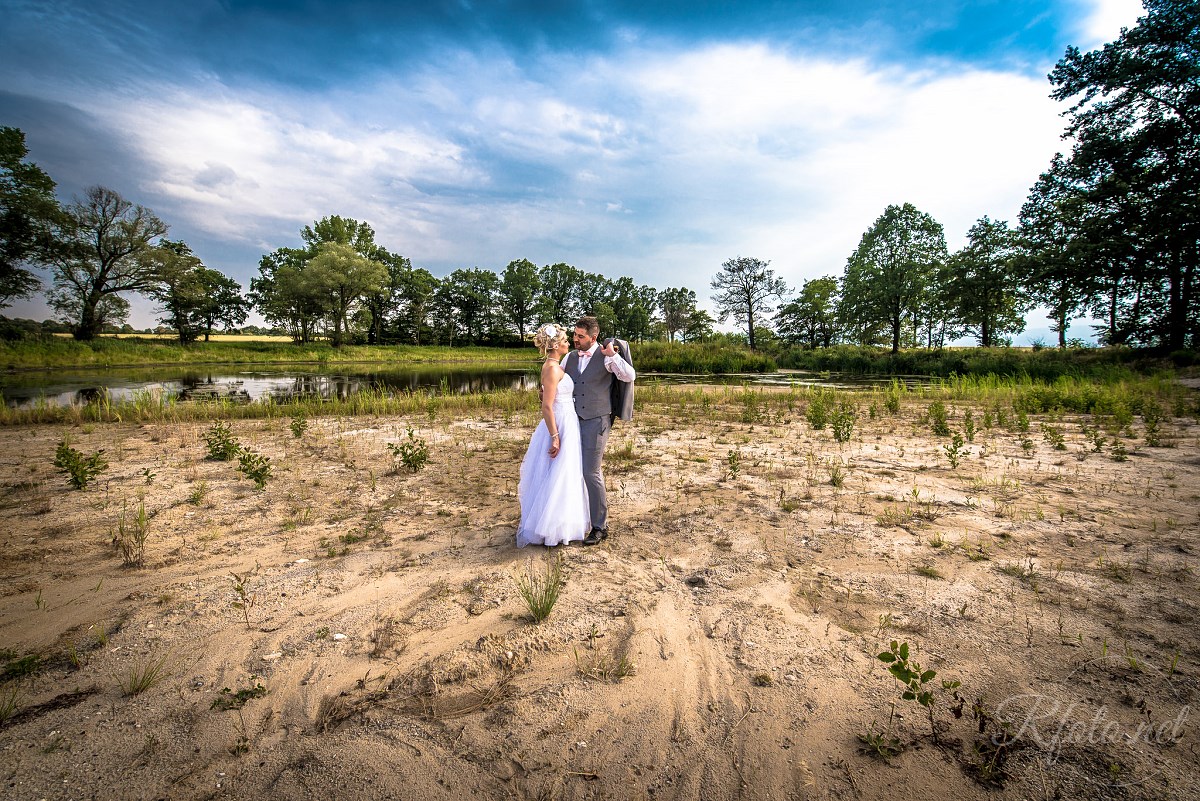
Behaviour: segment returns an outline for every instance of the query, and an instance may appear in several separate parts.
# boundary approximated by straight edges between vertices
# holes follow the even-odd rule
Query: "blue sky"
[[[359,2],[0,0],[0,124],[24,129],[32,158],[56,180],[64,200],[98,183],[152,209],[208,264],[248,284],[263,253],[299,243],[299,228],[331,213],[368,221],[382,244],[440,276],[462,266],[501,270],[511,259],[558,262],[659,287],[688,286],[704,299],[722,261],[739,255],[765,259],[793,288],[822,275],[839,275],[861,236],[888,204],[911,202],[943,224],[952,250],[979,216],[1014,220],[1028,189],[1063,144],[1061,106],[1048,99],[1047,73],[1069,44],[1088,49],[1112,40],[1142,13],[1138,0],[710,2],[571,2]],[[134,303],[133,325],[150,325],[156,316],[148,303]],[[1016,345],[1048,334],[1036,314]],[[11,316],[46,316],[36,302],[5,310]]]

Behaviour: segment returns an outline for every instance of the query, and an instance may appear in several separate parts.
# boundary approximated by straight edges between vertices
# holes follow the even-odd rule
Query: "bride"
[[[535,430],[520,469],[519,497],[521,518],[517,534],[517,547],[523,547],[530,544],[552,546],[583,540],[591,528],[587,489],[583,478],[579,422],[574,407],[572,378],[565,373],[559,363],[570,350],[568,332],[561,325],[547,324],[538,328],[533,341],[544,357],[541,373],[542,420]]]

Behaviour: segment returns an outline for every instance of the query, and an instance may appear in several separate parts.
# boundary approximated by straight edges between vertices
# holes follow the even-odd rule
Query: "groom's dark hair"
[[[581,328],[585,329],[590,337],[594,338],[598,337],[600,328],[597,318],[592,316],[584,316],[579,318],[575,325],[576,328]]]

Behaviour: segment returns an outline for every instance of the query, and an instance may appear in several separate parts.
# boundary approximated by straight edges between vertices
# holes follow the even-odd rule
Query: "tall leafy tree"
[[[601,329],[606,335],[613,330],[611,326],[615,325],[616,319],[613,303],[615,292],[615,286],[604,274],[581,271],[575,289],[575,293],[578,300],[581,313],[593,315],[599,318],[608,315],[608,327],[602,322]],[[606,311],[600,307],[608,307]]]
[[[756,333],[774,311],[774,302],[781,299],[788,291],[786,283],[769,268],[769,261],[748,257],[736,257],[723,262],[721,270],[711,281],[711,287],[715,292],[712,298],[717,307],[718,319],[723,323],[732,316],[737,326],[747,334],[749,348],[756,348]]]
[[[202,267],[197,270],[197,277],[204,293],[204,299],[198,311],[198,318],[205,341],[209,340],[217,325],[221,325],[228,329],[240,327],[248,317],[250,305],[248,300],[243,294],[242,286],[237,280],[214,269]]]
[[[153,259],[144,258],[154,242],[167,233],[167,226],[148,209],[131,203],[112,190],[97,186],[68,206],[58,228],[59,247],[52,259],[54,287],[49,294],[51,306],[65,319],[73,322],[73,335],[80,340],[92,340],[105,325],[120,322],[128,311],[128,302],[119,294],[125,292],[144,292],[152,289],[157,279],[157,266]]]
[[[443,325],[449,324],[449,337],[452,345],[454,334],[461,332],[471,343],[478,344],[493,336],[497,328],[496,300],[499,293],[499,278],[494,272],[478,268],[455,270],[442,281],[437,292],[439,310],[444,318]]]
[[[775,321],[778,334],[785,341],[804,344],[807,348],[830,347],[838,336],[838,317],[839,283],[836,277],[826,276],[805,282],[796,298],[782,305],[776,313]]]
[[[1058,153],[1047,171],[1040,176],[1021,210],[1019,233],[1020,239],[1016,263],[1030,300],[1046,308],[1049,314],[1051,332],[1056,333],[1058,348],[1066,348],[1066,333],[1072,322],[1081,316],[1088,298],[1094,294],[1092,275],[1086,256],[1087,246],[1079,224],[1086,202],[1066,173],[1068,168],[1063,156]]]
[[[505,268],[501,277],[499,288],[499,299],[504,315],[516,331],[519,340],[523,342],[529,329],[534,324],[536,301],[540,286],[537,266],[526,259],[518,259],[510,262]]]
[[[614,318],[613,327],[607,330],[623,338],[638,342],[644,341],[650,336],[657,299],[657,292],[651,287],[637,285],[630,277],[622,276],[612,283],[611,306]]]
[[[1005,221],[993,221],[985,216],[976,222],[968,232],[968,244],[949,258],[939,289],[943,293],[952,316],[976,337],[982,347],[991,347],[1024,330],[1025,322],[1024,316],[1030,307],[1017,262],[1018,243],[1016,235]]]
[[[1076,142],[1069,160],[1078,173],[1093,176],[1086,193],[1091,228],[1086,235],[1094,247],[1104,250],[1106,258],[1096,261],[1107,273],[1101,280],[1110,288],[1105,338],[1114,343],[1149,336],[1171,348],[1185,346],[1191,332],[1200,332],[1200,290],[1196,266],[1200,258],[1200,90],[1200,5],[1193,0],[1142,0],[1147,13],[1104,48],[1086,53],[1070,47],[1050,75],[1055,100],[1070,101],[1068,133]],[[1113,248],[1101,238],[1102,233],[1123,241]]]
[[[203,336],[207,342],[218,323],[233,328],[243,323],[248,315],[249,303],[242,295],[241,285],[235,280],[203,265],[184,242],[163,240],[147,253],[147,258],[157,261],[158,285],[147,294],[163,303],[165,314],[160,320],[177,331],[181,342],[189,343]]]
[[[544,267],[539,271],[540,295],[537,310],[540,321],[556,321],[564,325],[571,325],[583,313],[579,299],[579,289],[583,282],[583,272],[572,266],[564,263],[555,263]]]
[[[54,194],[55,183],[41,168],[25,159],[28,154],[23,131],[10,127],[0,127],[0,309],[8,306],[14,299],[31,296],[41,286],[41,280],[26,266],[50,263],[55,247],[53,228],[62,213]]]
[[[197,273],[203,266],[201,261],[183,241],[172,241],[164,238],[154,247],[147,250],[144,256],[146,261],[153,264],[157,277],[156,285],[147,291],[147,295],[163,303],[164,314],[159,320],[176,331],[180,342],[185,344],[195,341],[201,333],[200,307],[205,301],[205,288],[202,284]]]
[[[665,289],[658,293],[658,310],[661,318],[663,329],[667,335],[668,341],[674,341],[676,334],[680,334],[687,329],[690,321],[697,310],[697,297],[695,291],[682,287]]]
[[[402,273],[399,278],[398,294],[400,307],[397,317],[398,326],[402,335],[417,345],[422,344],[422,333],[429,331],[429,318],[434,305],[434,299],[440,283],[429,271],[423,268],[414,268]]]
[[[387,278],[387,268],[382,262],[362,256],[350,245],[335,241],[327,241],[318,244],[316,255],[309,259],[302,273],[302,282],[313,289],[314,296],[324,299],[325,312],[332,325],[331,341],[334,346],[345,344],[349,335],[351,314],[364,297],[380,292]]]
[[[402,291],[406,275],[413,269],[410,260],[398,254],[392,253],[381,246],[374,249],[372,259],[384,265],[387,273],[386,279],[377,291],[366,293],[363,302],[363,308],[368,315],[367,332],[367,344],[378,344],[386,341],[389,324],[397,322],[395,318],[402,304]]]
[[[942,226],[929,215],[906,203],[899,206],[891,204],[864,234],[856,251],[849,257],[843,278],[840,314],[849,331],[861,342],[874,342],[880,331],[890,334],[892,353],[899,352],[905,325],[910,325],[914,334],[937,269],[946,261],[947,251]]]
[[[316,333],[316,325],[324,314],[324,299],[317,294],[316,288],[304,283],[302,277],[308,254],[305,250],[294,248],[278,248],[275,252],[261,256],[258,277],[252,279],[249,296],[264,318],[275,327],[287,330],[295,343],[308,343]]]

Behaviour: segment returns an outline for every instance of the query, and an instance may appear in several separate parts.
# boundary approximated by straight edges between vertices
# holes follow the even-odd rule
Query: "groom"
[[[588,490],[592,528],[583,541],[583,545],[594,545],[607,538],[607,503],[602,466],[604,452],[612,421],[615,417],[627,421],[632,418],[635,372],[632,365],[628,343],[614,338],[598,343],[599,325],[596,317],[586,316],[577,320],[573,336],[575,349],[562,360],[562,368],[573,380],[575,409],[579,418],[584,479]]]

